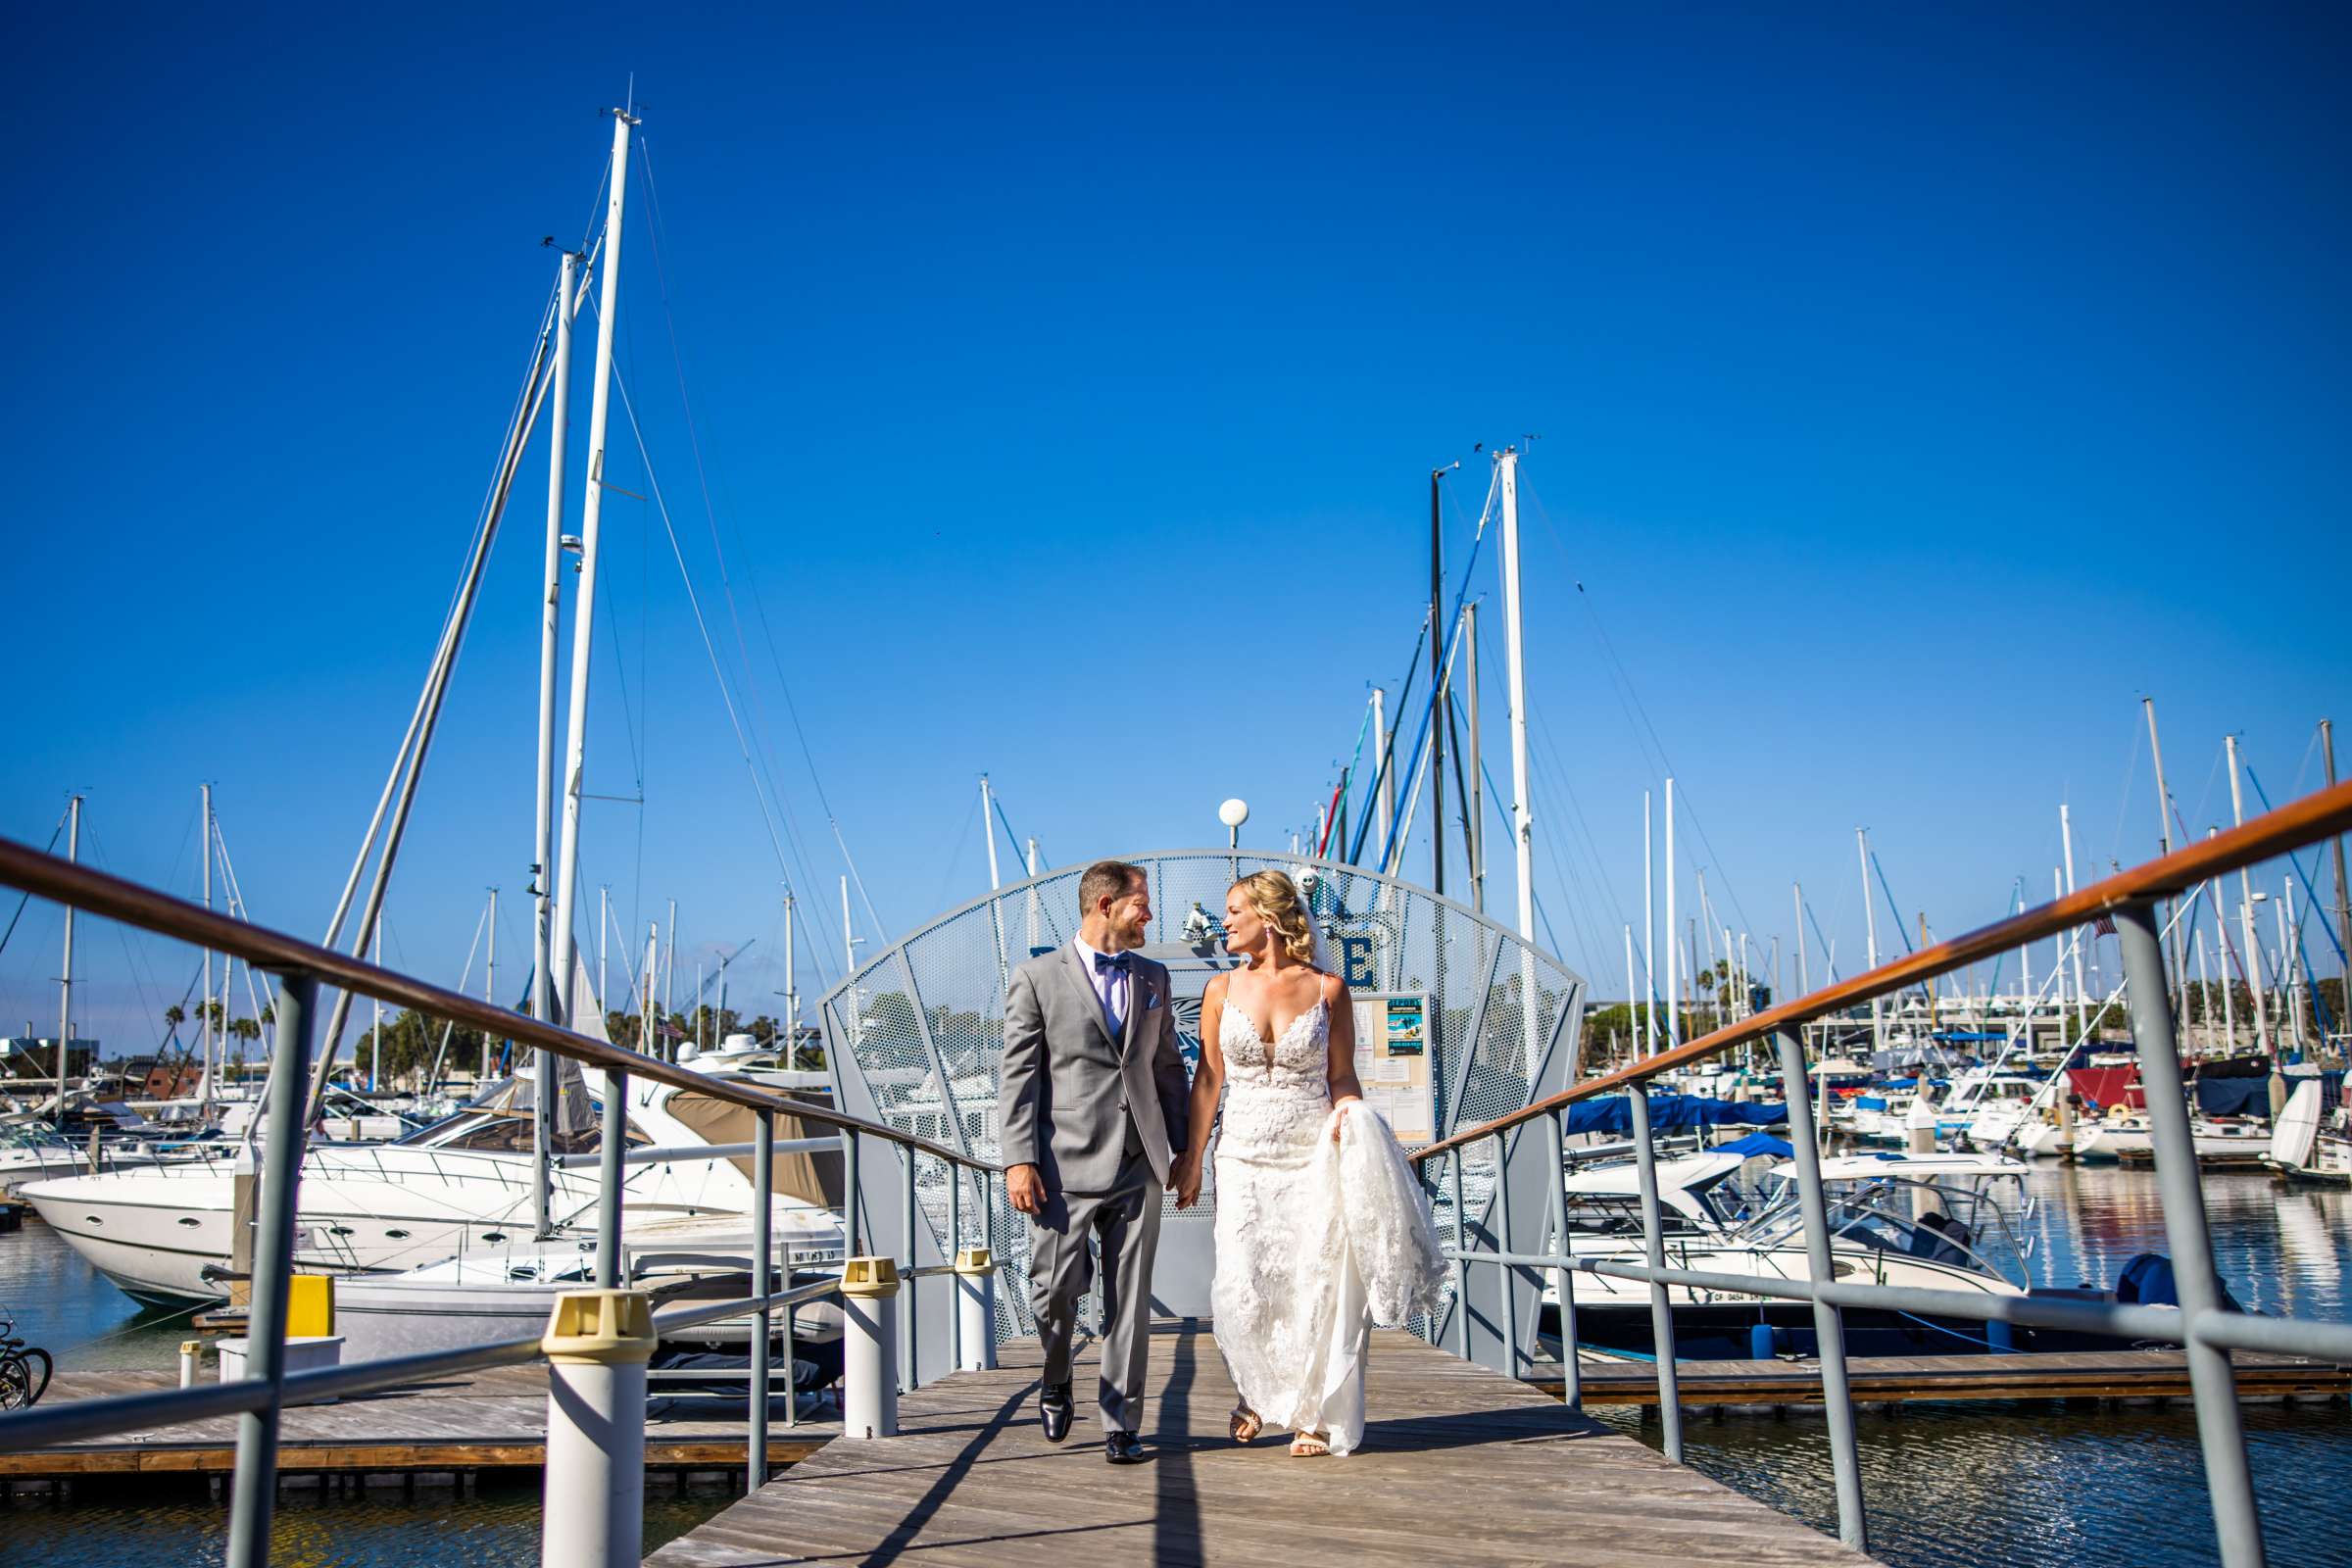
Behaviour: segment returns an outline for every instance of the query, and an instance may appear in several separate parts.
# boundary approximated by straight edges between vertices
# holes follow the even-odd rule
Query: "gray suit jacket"
[[[1026,959],[1012,971],[1007,992],[1000,1092],[1001,1160],[1005,1165],[1036,1163],[1049,1192],[1102,1193],[1115,1188],[1131,1117],[1152,1169],[1164,1186],[1174,1151],[1187,1146],[1189,1085],[1172,1023],[1173,999],[1166,966],[1138,956],[1133,962],[1123,1039],[1113,1040],[1092,982],[1074,947]]]

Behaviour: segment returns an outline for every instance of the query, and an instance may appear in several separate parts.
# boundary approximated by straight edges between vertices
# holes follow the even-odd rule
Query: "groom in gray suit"
[[[1188,1080],[1176,1043],[1168,970],[1136,953],[1152,915],[1145,873],[1134,864],[1105,860],[1090,866],[1079,880],[1080,925],[1075,942],[1016,966],[1008,983],[1001,1080],[1001,1149],[1009,1201],[1029,1218],[1032,1301],[1045,1357],[1040,1411],[1046,1439],[1061,1443],[1072,1421],[1071,1340],[1078,1301],[1091,1283],[1090,1236],[1101,1251],[1102,1335],[1099,1409],[1109,1463],[1136,1463],[1144,1456],[1139,1438],[1148,1357],[1152,1268],[1174,1151],[1187,1148]]]

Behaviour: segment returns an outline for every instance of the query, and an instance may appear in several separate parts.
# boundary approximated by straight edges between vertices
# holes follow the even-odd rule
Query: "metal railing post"
[[[798,1426],[797,1399],[797,1328],[796,1324],[797,1302],[788,1302],[784,1309],[781,1324],[781,1348],[783,1364],[786,1370],[788,1394],[784,1424],[789,1429]]]
[[[854,1257],[860,1253],[860,1224],[861,1187],[858,1135],[855,1129],[844,1129],[841,1135],[843,1149],[846,1233],[844,1257]]]
[[[915,1234],[917,1215],[916,1196],[917,1152],[911,1146],[905,1146],[903,1165],[904,1195],[903,1210],[905,1260],[900,1303],[901,1331],[900,1343],[905,1348],[901,1370],[903,1389],[911,1393],[919,1383],[918,1327],[915,1315],[915,1292],[918,1261]]]
[[[768,1479],[771,1311],[766,1299],[773,1292],[773,1240],[772,1225],[774,1127],[772,1114],[764,1110],[758,1112],[758,1146],[755,1157],[754,1294],[760,1303],[755,1313],[749,1408],[747,1492],[757,1492]],[[793,1379],[787,1364],[788,1399]]]
[[[947,1172],[949,1181],[947,1242],[944,1251],[947,1257],[959,1265],[962,1256],[960,1193],[963,1169],[951,1163]],[[950,1356],[948,1364],[952,1370],[961,1369],[963,1365],[962,1346],[963,1334],[962,1290],[958,1284],[948,1324]]]
[[[844,1319],[844,1370],[842,1384],[843,1437],[850,1441],[862,1441],[897,1435],[896,1315],[891,1304],[901,1288],[892,1258],[863,1255],[845,1259],[841,1291]]]
[[[1516,1269],[1511,1264],[1497,1264],[1504,1342],[1505,1375],[1515,1381],[1519,1376],[1520,1349],[1517,1335],[1515,1293]],[[1506,1252],[1512,1249],[1509,1187],[1505,1165],[1507,1132],[1496,1133],[1494,1158],[1497,1231],[1495,1251]]]
[[[2165,1225],[2187,1340],[2184,1347],[2203,1459],[2223,1562],[2230,1568],[2259,1568],[2266,1555],[2229,1350],[2201,1343],[2196,1335],[2201,1318],[2223,1310],[2165,978],[2162,952],[2150,906],[2142,901],[2113,911],[2128,985],[2129,1012],[2143,1081]]]
[[[1581,1361],[1577,1350],[1578,1337],[1572,1267],[1563,1265],[1554,1269],[1566,1406],[1571,1412],[1582,1413]],[[1542,1118],[1546,1129],[1547,1177],[1550,1191],[1547,1206],[1556,1243],[1556,1255],[1564,1259],[1571,1257],[1570,1230],[1565,1188],[1564,1135],[1561,1119],[1556,1113]]]
[[[1664,1452],[1669,1459],[1680,1464],[1683,1458],[1683,1437],[1672,1313],[1666,1284],[1652,1279],[1649,1285],[1654,1353]],[[1652,1270],[1664,1268],[1662,1220],[1646,1081],[1638,1081],[1629,1086],[1629,1104],[1636,1151],[1646,1263]]]
[[[1857,1437],[1842,1334],[1841,1309],[1816,1297],[1813,1306],[1838,1512],[1840,1542],[1858,1551],[1868,1551],[1866,1511],[1859,1472]],[[1835,1280],[1834,1259],[1802,1043],[1794,1032],[1781,1029],[1776,1035],[1805,1235],[1810,1281],[1817,1287]]]
[[[268,1568],[275,1494],[287,1320],[317,993],[316,977],[296,971],[285,975],[275,1006],[275,1032],[261,1190],[257,1206],[252,1287],[247,1324],[247,1377],[266,1380],[271,1388],[267,1406],[239,1415],[226,1564],[231,1568]]]
[[[640,1292],[603,1288],[560,1296],[541,1344],[550,1365],[541,1556],[543,1568],[634,1564],[642,1559],[647,1364],[659,1342],[648,1296]]]
[[[623,1153],[626,1140],[627,1074],[616,1070],[607,1070],[603,1132],[600,1150],[600,1184],[596,1278],[598,1287],[609,1290],[619,1286]]]
[[[1453,1272],[1456,1295],[1456,1323],[1457,1354],[1466,1361],[1470,1358],[1469,1314],[1470,1306],[1467,1286],[1467,1265],[1462,1255],[1465,1245],[1464,1207],[1462,1174],[1464,1149],[1458,1148],[1451,1152],[1448,1161],[1454,1251]]]

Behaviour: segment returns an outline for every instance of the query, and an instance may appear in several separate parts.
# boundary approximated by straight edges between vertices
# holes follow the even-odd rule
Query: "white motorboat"
[[[2077,1125],[2074,1156],[2081,1161],[2150,1161],[2156,1156],[2151,1122],[2145,1112],[2120,1109],[2103,1119]],[[2197,1163],[2204,1165],[2250,1165],[2260,1163],[2269,1152],[2273,1134],[2266,1126],[2249,1118],[2191,1117],[2191,1138]]]
[[[346,1338],[345,1358],[363,1360],[524,1337],[545,1327],[557,1296],[594,1283],[596,1241],[585,1236],[472,1252],[400,1274],[360,1276],[336,1282],[336,1330]],[[620,1278],[652,1295],[657,1309],[694,1300],[748,1297],[754,1246],[748,1215],[726,1215],[659,1222],[622,1230]],[[814,1270],[839,1273],[845,1234],[838,1213],[808,1193],[794,1194],[781,1156],[770,1242],[774,1265],[800,1279]],[[839,1308],[823,1301],[799,1307],[795,1333],[804,1338],[839,1333]],[[700,1326],[689,1332],[696,1348],[748,1344],[748,1318]]]
[[[45,1179],[89,1174],[94,1170],[105,1172],[152,1167],[170,1155],[154,1144],[121,1139],[101,1139],[94,1145],[77,1145],[47,1123],[31,1116],[0,1121],[0,1195],[11,1193],[24,1185]]]
[[[342,1275],[398,1272],[524,1242],[531,1237],[534,1154],[527,1109],[478,1104],[398,1142],[376,1145],[320,1145],[305,1151],[295,1255],[297,1269]],[[34,1182],[21,1194],[74,1250],[130,1295],[144,1301],[176,1304],[221,1298],[241,1201],[250,1202],[252,1153],[222,1146],[203,1161]],[[639,1221],[748,1212],[754,1199],[748,1159],[680,1154],[626,1169],[624,1206]],[[753,1113],[713,1097],[636,1079],[629,1084],[628,1142],[633,1147],[670,1151],[744,1141]],[[556,1154],[580,1154],[596,1149],[601,1073],[580,1074],[583,1094],[560,1098]],[[592,1222],[598,1200],[598,1173],[557,1165],[550,1173],[551,1220],[561,1229]]]
[[[1973,1153],[1857,1154],[1823,1161],[1837,1277],[1853,1281],[2021,1297],[2029,1287],[2021,1224],[2032,1208],[2022,1198],[2023,1161]],[[1731,1184],[1737,1161],[1724,1154],[1659,1162],[1660,1204],[1667,1212],[1666,1262],[1672,1267],[1763,1279],[1804,1280],[1809,1268],[1791,1166],[1777,1162],[1764,1174],[1765,1192],[1749,1197]],[[1736,1292],[1670,1284],[1679,1354],[1699,1357],[1805,1353],[1814,1337],[1809,1304]],[[1641,1261],[1636,1176],[1629,1165],[1585,1173],[1571,1200],[1571,1255]],[[1651,1354],[1648,1284],[1579,1270],[1573,1279],[1581,1345]],[[1949,1350],[1964,1341],[1998,1349],[2016,1344],[2005,1327],[1879,1311],[1849,1311],[1845,1317],[1849,1349],[1896,1353],[1925,1347]],[[1557,1284],[1547,1280],[1544,1312],[1556,1333]]]

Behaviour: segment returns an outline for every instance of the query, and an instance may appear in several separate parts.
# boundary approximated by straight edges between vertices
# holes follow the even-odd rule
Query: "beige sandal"
[[[1238,1405],[1231,1414],[1229,1431],[1233,1441],[1238,1444],[1247,1445],[1254,1441],[1262,1430],[1262,1419],[1245,1404]]]
[[[1327,1456],[1330,1451],[1326,1438],[1320,1434],[1302,1431],[1295,1435],[1289,1449],[1291,1456],[1298,1457]]]

